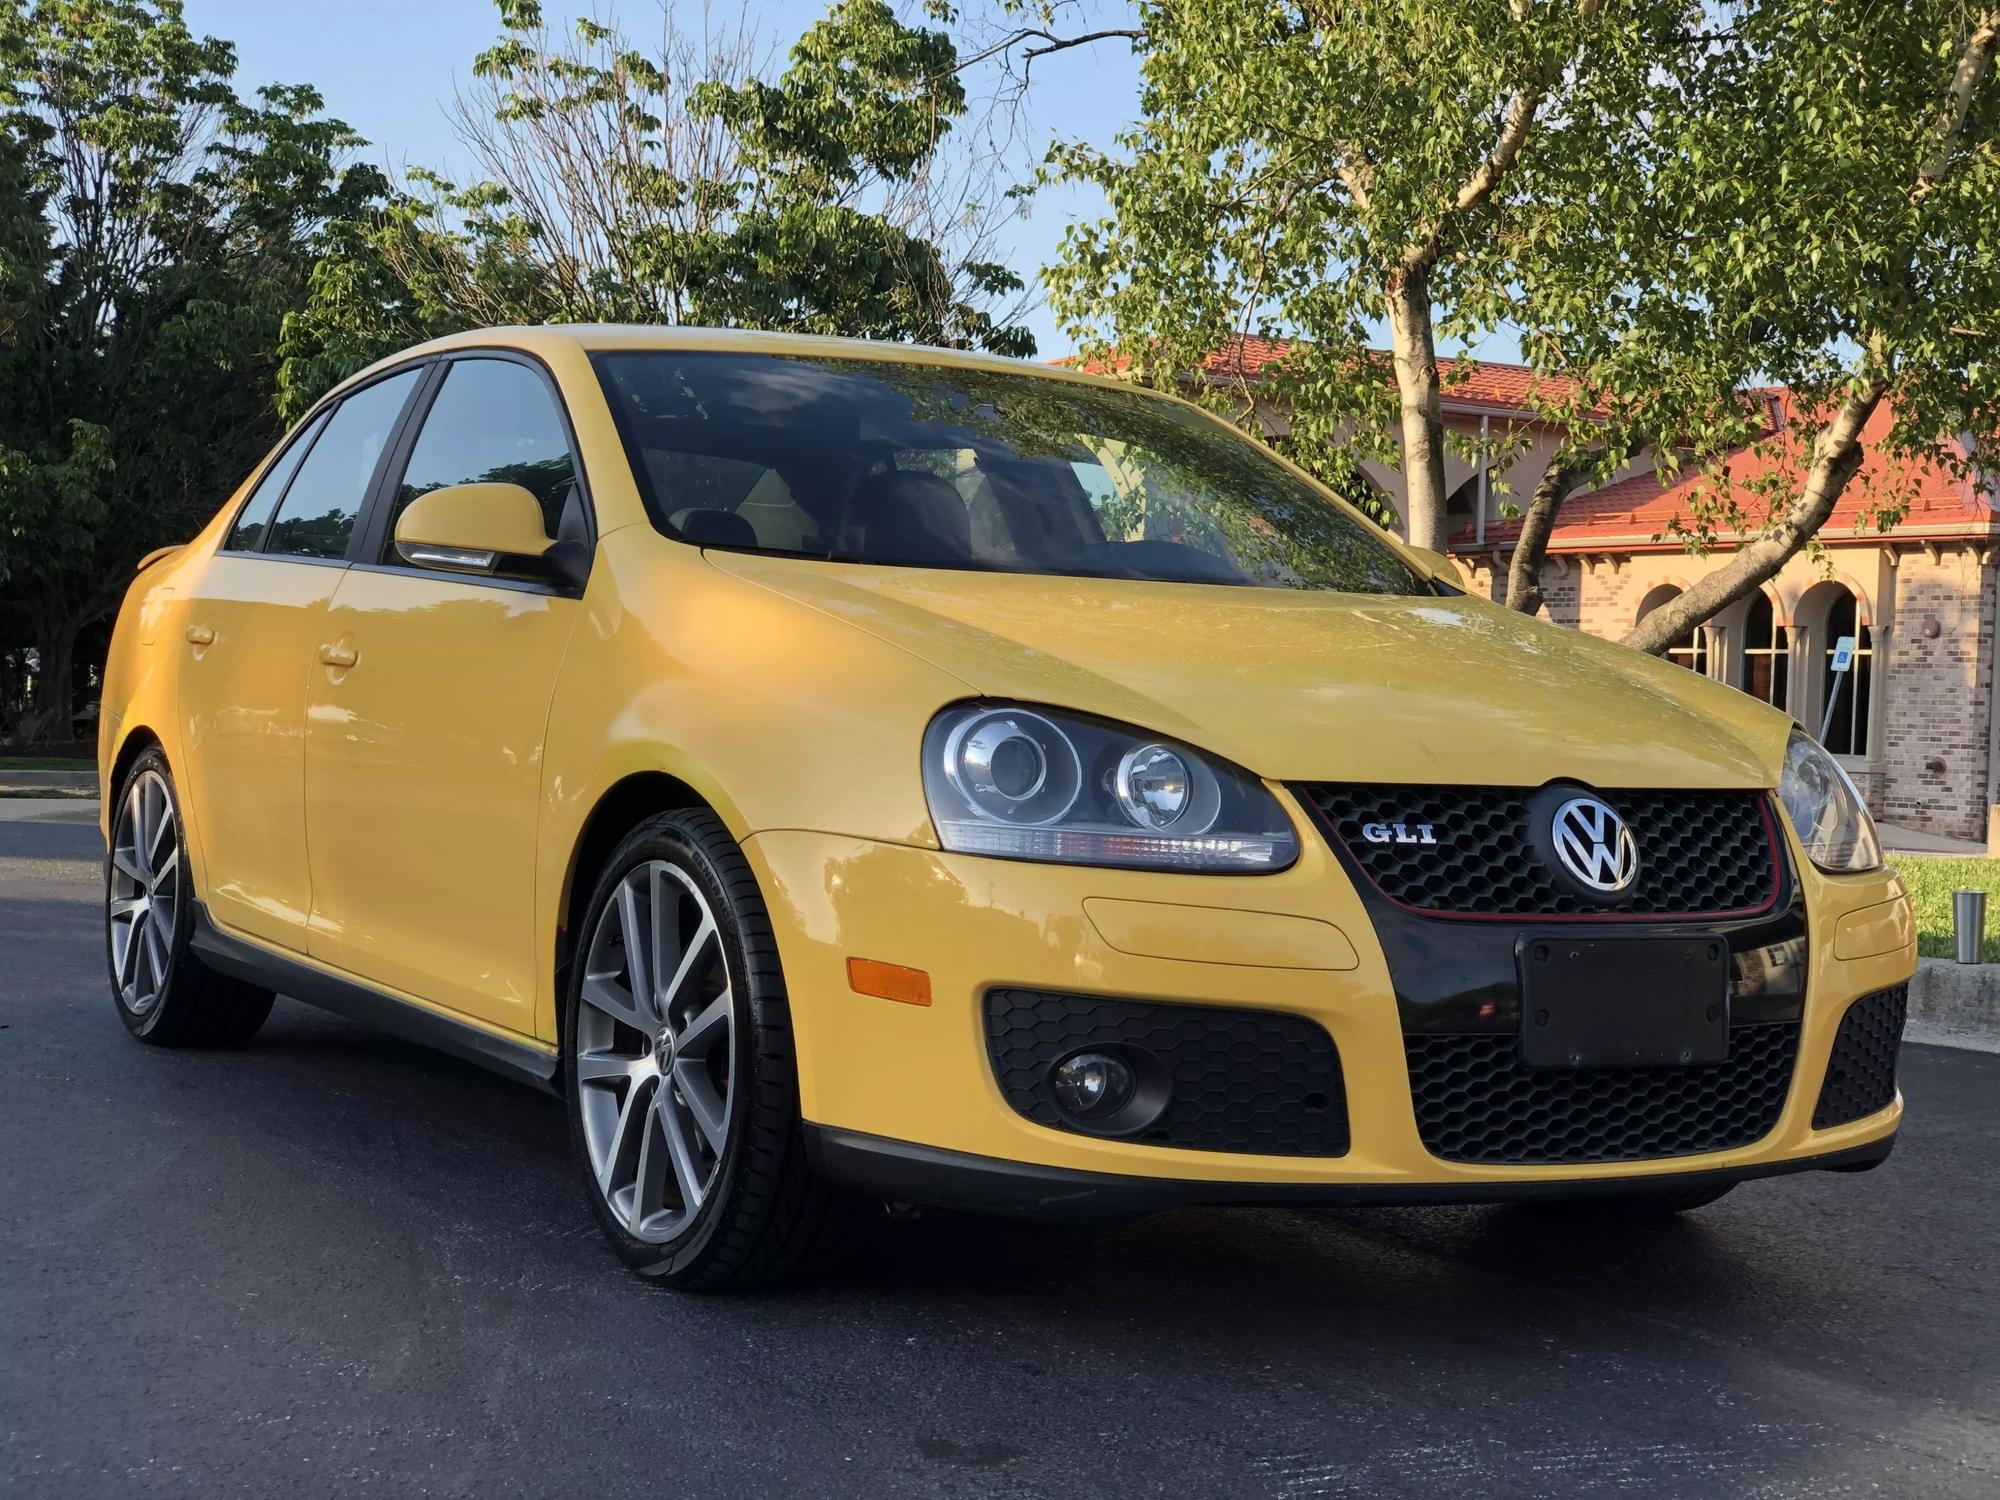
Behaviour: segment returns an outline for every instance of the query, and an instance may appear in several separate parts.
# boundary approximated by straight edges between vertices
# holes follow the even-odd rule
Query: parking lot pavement
[[[678,1297],[630,1278],[600,1245],[569,1167],[558,1104],[470,1068],[286,1001],[255,1045],[239,1052],[155,1052],[127,1040],[107,999],[97,913],[98,845],[90,827],[14,822],[0,831],[0,1486],[8,1496],[425,1494],[968,1495],[1991,1496],[2000,1493],[2000,1056],[1918,1047],[1905,1054],[1910,1117],[1891,1163],[1867,1176],[1810,1175],[1754,1184],[1682,1222],[1624,1231],[1514,1208],[1336,1214],[1190,1212],[1088,1233],[962,1219],[886,1226],[859,1266],[821,1285],[721,1300]]]

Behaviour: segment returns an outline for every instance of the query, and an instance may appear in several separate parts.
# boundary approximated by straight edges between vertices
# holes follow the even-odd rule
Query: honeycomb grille
[[[1853,1002],[1843,1016],[1829,1057],[1828,1070],[1811,1124],[1817,1130],[1858,1120],[1888,1107],[1895,1099],[1898,1054],[1907,1014],[1907,985],[1870,994]]]
[[[1405,906],[1436,915],[1559,916],[1602,913],[1605,908],[1560,884],[1536,850],[1529,788],[1323,785],[1306,788],[1304,793],[1330,823],[1358,864],[1387,897]],[[1775,899],[1775,850],[1761,795],[1754,793],[1619,790],[1603,796],[1625,819],[1639,847],[1639,868],[1631,891],[1618,907],[1620,917],[1672,917],[1763,910]],[[1436,844],[1369,842],[1362,831],[1370,823],[1429,825],[1436,831]]]
[[[1340,1059],[1332,1039],[1322,1027],[1299,1016],[1276,1012],[1133,1002],[1020,990],[995,990],[985,999],[989,1050],[998,1083],[1013,1109],[1040,1125],[1077,1131],[1057,1107],[1048,1079],[1053,1066],[1078,1049],[1116,1044],[1151,1052],[1171,1081],[1170,1100],[1157,1120],[1128,1139],[1183,1149],[1295,1156],[1341,1156],[1349,1149],[1349,1132]]]
[[[1551,1164],[1616,1161],[1693,1155],[1744,1146],[1759,1140],[1776,1126],[1792,1081],[1799,1039],[1798,1023],[1745,1023],[1731,1027],[1729,1057],[1721,1064],[1629,1068],[1531,1069],[1522,1064],[1513,1034],[1408,1035],[1404,1040],[1420,1136],[1430,1153],[1446,1160],[1487,1164]]]

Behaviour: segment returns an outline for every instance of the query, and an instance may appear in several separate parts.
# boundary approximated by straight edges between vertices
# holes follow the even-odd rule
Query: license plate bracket
[[[1610,938],[1526,936],[1516,945],[1522,1007],[1520,1037],[1522,1062],[1532,1068],[1687,1066],[1726,1061],[1728,1050],[1730,956],[1720,938]]]

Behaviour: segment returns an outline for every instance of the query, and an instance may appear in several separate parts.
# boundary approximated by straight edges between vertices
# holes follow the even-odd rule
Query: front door
[[[495,357],[460,357],[449,364],[396,485],[376,553],[348,571],[328,609],[308,690],[305,796],[313,885],[309,951],[314,957],[393,991],[514,1032],[533,1033],[536,996],[534,888],[545,728],[557,673],[581,606],[546,584],[409,567],[393,552],[393,515],[423,492],[466,481],[522,483],[537,494],[552,537],[565,507],[583,505],[569,433],[552,386],[536,367]]]
[[[326,609],[344,573],[349,540],[376,465],[421,372],[410,369],[351,393],[300,430],[244,502],[188,600],[178,649],[186,653],[177,686],[183,764],[179,765],[190,829],[202,855],[205,903],[222,927],[303,952],[310,900],[304,809],[304,714],[308,664],[323,632]]]

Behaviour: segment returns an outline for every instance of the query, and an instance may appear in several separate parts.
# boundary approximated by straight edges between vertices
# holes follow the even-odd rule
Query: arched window
[[[1760,591],[1751,598],[1745,617],[1737,685],[1744,693],[1785,710],[1789,702],[1789,629],[1777,624],[1771,600]]]
[[[1697,623],[1664,652],[1665,658],[1702,675],[1707,675],[1709,663],[1707,633],[1703,625]],[[1642,621],[1650,614],[1679,596],[1682,590],[1675,585],[1660,585],[1648,593],[1642,601],[1637,618]]]
[[[1476,469],[1446,497],[1447,534],[1456,535],[1459,531],[1474,527],[1479,504],[1482,470]]]
[[[1860,756],[1868,753],[1869,706],[1872,693],[1872,631],[1859,623],[1858,601],[1852,593],[1843,588],[1829,605],[1821,643],[1821,669],[1820,700],[1822,716],[1832,703],[1832,715],[1825,734],[1825,748],[1837,754]],[[1854,656],[1844,684],[1832,669],[1838,645],[1843,637],[1854,637]]]

